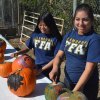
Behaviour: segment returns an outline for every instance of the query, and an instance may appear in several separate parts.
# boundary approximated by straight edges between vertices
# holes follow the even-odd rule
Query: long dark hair
[[[35,28],[34,32],[39,33],[41,33],[40,28],[39,30],[38,26],[41,20],[42,21],[47,25],[47,26],[50,30],[51,35],[57,37],[61,42],[62,38],[61,34],[60,34],[54,19],[51,13],[44,13],[46,14],[41,14],[38,19],[36,28]]]

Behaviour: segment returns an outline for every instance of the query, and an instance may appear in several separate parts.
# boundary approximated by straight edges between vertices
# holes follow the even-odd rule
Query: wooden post
[[[77,7],[77,0],[73,0],[73,15],[74,15],[76,7]]]

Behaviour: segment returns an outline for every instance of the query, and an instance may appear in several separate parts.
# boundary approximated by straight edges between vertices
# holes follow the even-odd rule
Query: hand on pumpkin
[[[14,57],[18,56],[18,54],[17,53],[13,53],[9,56]]]
[[[52,83],[55,83],[56,85],[57,77],[58,72],[53,70],[49,73],[49,75],[50,79],[54,82]]]

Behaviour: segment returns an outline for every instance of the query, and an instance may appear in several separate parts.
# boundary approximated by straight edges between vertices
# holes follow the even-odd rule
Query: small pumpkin
[[[4,40],[0,38],[0,52],[5,52],[6,48],[6,44],[5,40]]]
[[[60,82],[56,84],[52,84],[52,83],[47,85],[45,88],[44,95],[45,93],[45,99],[48,100],[57,100],[58,95],[59,95],[64,92],[66,91],[64,89],[63,91],[64,86],[65,85]]]
[[[4,77],[8,77],[8,76],[12,71],[12,62],[5,62],[1,64],[0,65],[0,76]]]
[[[13,62],[12,65],[12,71],[15,71],[21,68],[28,68],[26,67],[34,68],[35,66],[34,61],[29,55],[25,54],[21,56],[16,58]]]
[[[2,39],[0,37],[0,63],[4,62],[4,53],[6,49],[6,42]]]
[[[9,90],[14,94],[18,96],[26,96],[33,92],[35,90],[36,82],[36,78],[33,72],[35,70],[31,70],[30,68],[22,68],[24,69],[20,69],[16,71],[10,75],[9,76],[7,82]]]
[[[4,57],[4,53],[2,52],[0,52],[0,63],[3,63],[5,59]]]

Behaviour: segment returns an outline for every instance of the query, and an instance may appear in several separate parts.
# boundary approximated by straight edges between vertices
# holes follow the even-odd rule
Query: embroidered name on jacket
[[[72,53],[80,55],[84,55],[87,49],[88,42],[86,41],[82,41],[71,38],[67,38],[66,42],[65,49],[67,49],[67,51]]]
[[[52,40],[52,39],[45,38],[39,37],[38,39],[38,37],[34,39],[34,44],[35,48],[38,48],[44,50],[51,50],[51,49],[54,44]]]

